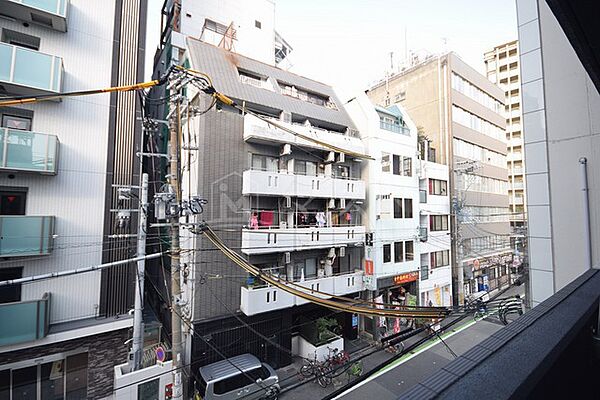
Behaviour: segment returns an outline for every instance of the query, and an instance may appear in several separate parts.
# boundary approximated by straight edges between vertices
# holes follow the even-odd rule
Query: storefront
[[[370,293],[370,300],[379,303],[395,304],[400,305],[416,306],[418,301],[418,283],[419,271],[414,271],[381,278],[376,281],[378,290],[374,291]],[[365,317],[363,330],[375,339],[379,339],[398,332],[403,329],[409,326],[413,323],[412,319],[402,318]]]
[[[88,367],[88,352],[74,351],[37,358],[31,360],[0,366],[0,399],[84,399],[88,397],[87,387]]]
[[[512,253],[507,253],[486,258],[464,261],[464,288],[465,296],[482,291],[489,292],[507,287],[510,283],[510,267],[512,264]]]

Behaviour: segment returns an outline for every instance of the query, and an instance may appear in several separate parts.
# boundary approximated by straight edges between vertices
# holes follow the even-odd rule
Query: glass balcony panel
[[[8,135],[6,139],[7,148],[5,166],[9,168],[40,171],[44,171],[53,170],[53,162],[48,163],[50,157],[54,158],[53,153],[49,153],[51,147],[55,146],[49,142],[55,143],[57,137],[26,131],[12,130],[8,130]]]
[[[10,79],[11,64],[13,47],[5,44],[0,44],[0,80],[5,81],[9,81]]]
[[[0,216],[0,256],[5,257],[10,257],[49,254],[52,250],[52,236],[54,229],[54,217],[48,216]]]
[[[45,337],[48,331],[49,317],[49,306],[50,296],[46,293],[41,300],[28,301],[0,304],[0,321],[11,321],[7,323],[0,324],[0,346],[8,345],[30,341]]]
[[[45,94],[51,92],[59,92],[62,84],[63,67],[62,58],[17,46],[0,43],[0,82],[6,82],[6,91],[12,94],[23,95],[28,95]]]
[[[13,78],[14,82],[22,85],[51,90],[52,74],[52,57],[50,56],[26,49],[21,48],[17,48],[15,58],[15,66]]]
[[[22,0],[23,4],[43,10],[48,12],[57,14],[61,14],[64,8],[62,3],[66,0]]]

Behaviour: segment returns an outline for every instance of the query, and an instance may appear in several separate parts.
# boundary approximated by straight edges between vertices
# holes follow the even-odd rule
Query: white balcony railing
[[[277,172],[254,170],[248,170],[243,172],[243,182],[242,191],[244,195],[258,194],[276,196],[284,196],[318,198],[330,198],[365,199],[365,182],[361,180],[346,179],[318,176],[299,175],[285,172]]]
[[[283,309],[308,303],[308,301],[293,295],[279,288],[271,286],[251,287],[242,286],[241,291],[241,297],[240,308],[243,313],[247,315],[253,315],[270,311]],[[328,298],[310,291],[314,290],[334,295],[344,295],[364,291],[363,272],[361,271],[351,273],[314,279],[294,283],[306,288],[305,292],[323,298]],[[298,289],[297,285],[292,287]]]
[[[338,246],[360,244],[364,243],[365,235],[366,230],[364,226],[337,226],[333,227],[311,227],[260,229],[250,229],[244,228],[242,231],[242,252],[246,254],[260,254],[303,250],[315,248],[328,248]]]
[[[304,147],[330,151],[330,148],[300,137],[280,129],[250,114],[244,115],[244,140],[253,142],[264,143],[279,143],[283,144],[287,143]],[[360,138],[349,134],[345,134],[307,126],[286,123],[276,119],[270,119],[275,123],[286,128],[316,140],[323,141],[345,150],[360,153],[364,153],[364,147]]]

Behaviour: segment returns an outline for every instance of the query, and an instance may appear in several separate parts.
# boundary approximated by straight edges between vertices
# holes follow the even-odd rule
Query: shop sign
[[[374,269],[372,260],[365,260],[365,274],[368,275],[373,275],[373,269]]]
[[[397,285],[414,281],[418,280],[419,272],[414,272],[404,273],[393,277],[393,283]]]

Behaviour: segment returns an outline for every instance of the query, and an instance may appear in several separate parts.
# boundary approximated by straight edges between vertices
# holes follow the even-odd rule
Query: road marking
[[[387,372],[406,362],[427,350],[440,343],[440,339],[436,336],[435,338],[432,338],[430,342],[423,345],[415,350],[403,356],[399,359],[384,367],[370,377],[335,397],[334,400],[342,397],[365,384],[377,378]],[[479,320],[473,320],[469,322],[441,335],[440,336],[444,339],[449,338],[459,333],[475,324]]]

